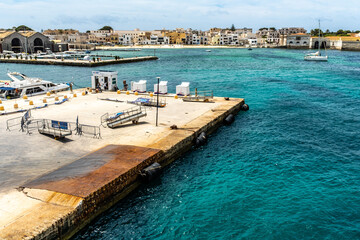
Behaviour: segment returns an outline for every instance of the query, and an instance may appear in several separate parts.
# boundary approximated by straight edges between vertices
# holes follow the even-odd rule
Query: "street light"
[[[158,115],[159,101],[159,85],[160,77],[157,77],[157,101],[156,116],[156,126],[158,126]]]

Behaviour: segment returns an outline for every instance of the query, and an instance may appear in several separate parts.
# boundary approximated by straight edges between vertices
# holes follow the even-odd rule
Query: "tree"
[[[340,34],[340,36],[345,34],[346,35],[345,31],[341,29],[340,29],[336,32],[336,36],[337,34],[339,36]]]
[[[233,23],[230,29],[230,30],[234,32],[236,30],[234,25]]]
[[[313,36],[318,36],[319,34],[319,29],[313,29],[310,31],[310,35]],[[320,35],[323,35],[323,31],[321,29],[320,31]]]
[[[15,28],[15,30],[16,32],[21,31],[32,31],[34,30],[24,25],[21,25]]]
[[[105,26],[100,29],[98,30],[106,30],[111,31],[114,29],[110,26]]]

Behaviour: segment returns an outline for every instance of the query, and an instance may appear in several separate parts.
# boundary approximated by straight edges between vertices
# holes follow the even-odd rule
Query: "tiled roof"
[[[17,32],[20,34],[25,37],[30,37],[37,33],[38,32],[31,31],[27,31],[29,32]],[[0,38],[2,38],[2,39],[16,32],[12,31],[7,31],[5,32],[0,32]]]
[[[291,36],[309,36],[309,34],[303,33],[298,33],[294,34],[289,35]]]
[[[0,33],[0,38],[2,39],[12,34],[13,33],[15,32],[11,31],[6,31],[8,32],[4,32]]]
[[[30,31],[29,31],[27,32],[19,32],[20,34],[26,37],[30,37],[38,32]]]

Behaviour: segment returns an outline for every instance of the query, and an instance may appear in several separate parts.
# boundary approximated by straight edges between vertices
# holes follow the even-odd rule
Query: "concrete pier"
[[[213,103],[187,102],[171,97],[167,97],[167,107],[159,109],[159,127],[155,126],[155,110],[148,108],[146,117],[137,124],[127,124],[120,128],[112,129],[101,127],[101,139],[75,135],[59,140],[39,134],[35,131],[29,135],[17,130],[5,131],[6,121],[24,115],[22,113],[0,116],[0,142],[3,143],[0,153],[3,158],[0,162],[1,183],[0,190],[0,239],[68,239],[97,216],[123,198],[141,183],[139,172],[156,161],[165,167],[194,145],[195,138],[202,132],[211,133],[221,126],[225,117],[238,112],[244,103],[244,99],[231,99],[227,101],[223,98],[214,98]],[[55,96],[40,96],[27,100],[20,99],[16,101],[21,109],[34,108],[27,103],[31,99],[36,106],[43,106],[43,99],[47,99],[49,106],[31,111],[32,119],[44,118],[65,121],[74,121],[77,116],[80,122],[92,125],[99,125],[101,115],[107,112],[118,112],[133,106],[125,102],[135,99],[139,96],[106,92],[102,93],[82,95],[82,90],[77,90],[76,97],[68,92],[57,94],[59,98],[67,96],[70,100],[60,105],[51,105]],[[4,111],[11,110],[15,100],[3,101]],[[116,102],[99,100],[104,98],[117,100]],[[172,130],[169,126],[177,124],[178,129]]]
[[[60,59],[36,59],[38,60],[32,59],[23,59],[9,58],[11,59],[5,58],[0,58],[0,63],[10,63],[27,64],[50,65],[74,66],[79,67],[94,67],[108,65],[128,63],[145,61],[156,60],[159,58],[155,56],[144,56],[142,57],[122,58],[117,60],[113,59],[96,61],[91,60],[91,61],[82,60]]]

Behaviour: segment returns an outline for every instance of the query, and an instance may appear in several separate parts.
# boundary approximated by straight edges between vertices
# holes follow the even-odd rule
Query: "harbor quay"
[[[152,166],[161,169],[195,146],[199,136],[203,139],[224,124],[224,120],[240,111],[245,103],[244,99],[216,97],[206,102],[183,101],[183,98],[172,95],[160,96],[161,102],[167,104],[159,109],[149,106],[133,105],[139,97],[149,97],[148,93],[143,94],[128,92],[97,92],[84,89],[77,90],[4,101],[1,103],[0,120],[1,157],[0,164],[0,239],[68,239],[101,213],[108,209],[142,183],[151,180],[154,172]],[[135,111],[130,109],[141,109],[142,116],[115,127],[111,126],[113,117]]]
[[[98,60],[96,59],[95,61],[91,60],[83,60],[61,59],[28,59],[4,58],[0,58],[0,63],[14,63],[26,64],[49,65],[58,65],[65,66],[88,67],[93,67],[109,65],[118,64],[147,61],[153,60],[157,60],[159,58],[155,56],[143,56],[141,57],[122,58],[116,59]]]

